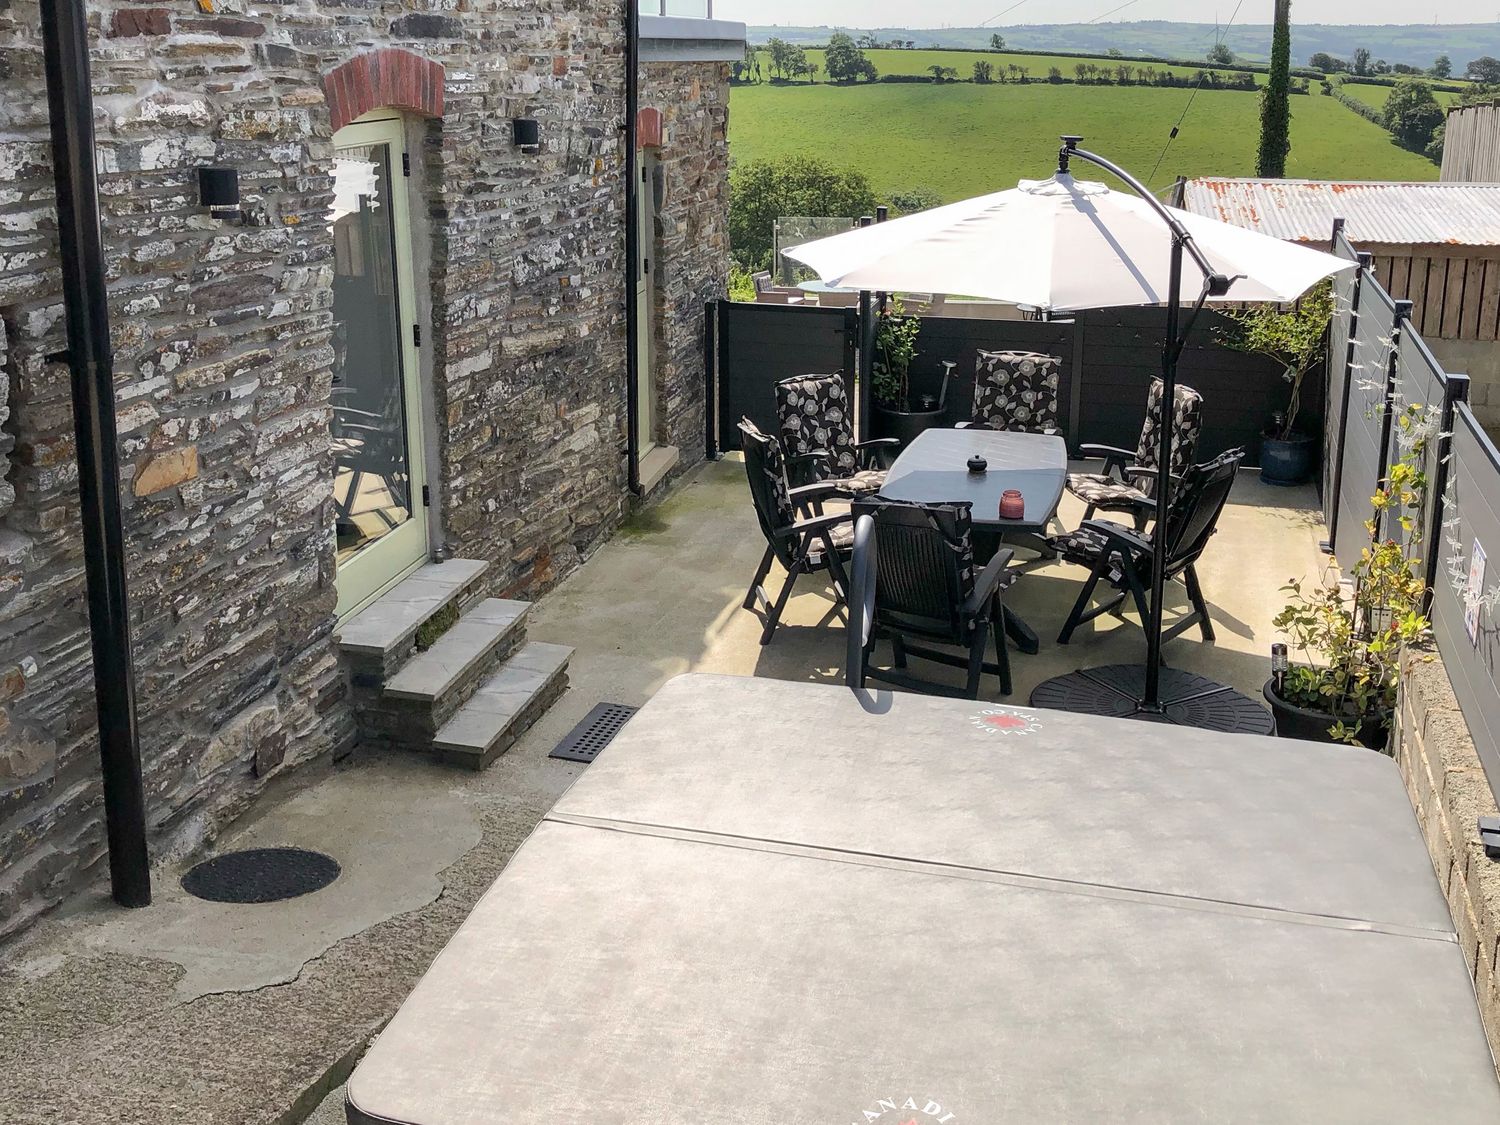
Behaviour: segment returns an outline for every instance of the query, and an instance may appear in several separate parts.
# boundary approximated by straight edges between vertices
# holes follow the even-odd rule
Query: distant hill
[[[996,31],[1004,37],[1008,48],[1039,52],[1056,51],[1103,53],[1114,47],[1125,54],[1174,59],[1201,59],[1219,35],[1215,25],[1149,21],[1119,23],[1030,25],[1006,27],[922,29],[918,28],[750,27],[751,42],[763,43],[773,36],[800,44],[824,44],[836,29],[858,35],[868,30],[883,42],[890,40],[914,41],[917,47],[985,48]],[[1369,48],[1374,58],[1426,68],[1442,53],[1450,56],[1458,74],[1469,60],[1486,55],[1500,57],[1500,22],[1460,25],[1293,25],[1293,59],[1301,66],[1313,53],[1326,52],[1347,59],[1357,47]],[[1265,61],[1273,33],[1269,24],[1233,26],[1224,37],[1230,48],[1247,61]]]

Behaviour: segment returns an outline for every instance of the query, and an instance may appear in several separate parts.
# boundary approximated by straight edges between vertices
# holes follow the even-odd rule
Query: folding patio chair
[[[811,374],[780,380],[774,389],[782,440],[792,464],[789,477],[797,485],[829,480],[850,496],[878,492],[885,482],[887,471],[900,449],[900,441],[889,437],[856,443],[852,421],[853,413],[842,375]]]
[[[1136,529],[1141,532],[1153,514],[1163,402],[1163,382],[1153,377],[1145,418],[1135,452],[1105,445],[1084,444],[1079,448],[1083,459],[1101,458],[1104,462],[1102,473],[1069,474],[1066,489],[1087,505],[1083,519],[1092,519],[1097,510],[1126,512],[1133,516]],[[1203,425],[1203,398],[1191,387],[1180,385],[1176,388],[1172,418],[1173,445],[1170,470],[1173,478],[1180,478],[1194,460]]]
[[[1049,541],[1065,560],[1089,568],[1090,574],[1057,640],[1066,645],[1077,627],[1104,614],[1116,612],[1128,596],[1133,600],[1144,627],[1150,615],[1148,586],[1155,556],[1152,540],[1135,530],[1109,520],[1091,519],[1072,532],[1050,537]],[[1245,452],[1235,448],[1207,463],[1190,467],[1175,487],[1166,517],[1166,579],[1182,578],[1193,611],[1163,632],[1163,645],[1196,623],[1204,641],[1213,641],[1214,633],[1194,567],[1213,535]],[[1118,593],[1103,604],[1089,609],[1089,603],[1100,581],[1108,582]]]
[[[836,601],[842,603],[848,583],[844,563],[852,547],[852,515],[847,511],[823,515],[820,501],[840,495],[833,483],[818,483],[793,489],[788,482],[785,457],[780,443],[760,431],[747,417],[740,422],[747,476],[757,518],[767,544],[742,606],[751,611],[759,600],[765,606],[766,616],[761,645],[769,644],[798,576],[827,570],[832,581]],[[786,569],[787,577],[773,604],[762,587],[774,561]]]
[[[981,428],[1002,431],[1058,434],[1058,405],[1061,365],[1060,357],[1028,352],[998,352],[979,350],[976,364],[974,408],[971,420],[959,428]]]
[[[1002,694],[1011,694],[1012,681],[1004,631],[1002,593],[1015,576],[1007,568],[1013,551],[1002,548],[980,572],[974,566],[970,504],[926,504],[878,499],[857,499],[851,508],[857,521],[853,567],[859,581],[848,594],[850,636],[846,677],[849,686],[861,689],[869,678],[917,691],[976,699],[984,672],[998,676]],[[917,678],[905,673],[910,655],[968,670],[965,689]],[[882,669],[870,664],[876,641],[889,638],[893,647],[893,669]],[[984,660],[991,635],[997,652],[994,663]],[[968,651],[964,654],[927,647],[934,643]]]

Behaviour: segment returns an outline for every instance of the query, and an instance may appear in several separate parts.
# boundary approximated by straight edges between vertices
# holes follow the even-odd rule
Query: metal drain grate
[[[341,869],[337,861],[325,854],[301,848],[277,847],[246,850],[226,853],[194,866],[182,878],[182,886],[191,895],[209,901],[243,904],[269,903],[294,898],[317,891],[330,884],[339,876]]]
[[[637,708],[614,703],[600,703],[570,732],[554,748],[548,757],[590,764],[612,740],[636,712]]]

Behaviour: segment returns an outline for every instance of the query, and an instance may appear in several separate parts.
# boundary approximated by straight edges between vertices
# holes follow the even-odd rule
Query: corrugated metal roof
[[[1414,244],[1448,244],[1458,246],[1500,246],[1500,184],[1456,182],[1350,182],[1200,178],[1184,184],[1183,209],[1286,240],[1324,244],[1330,240],[1334,217],[1345,218],[1348,237],[1359,247]]]

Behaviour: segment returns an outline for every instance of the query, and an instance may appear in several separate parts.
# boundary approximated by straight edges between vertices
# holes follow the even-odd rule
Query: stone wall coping
[[[744,58],[747,40],[747,29],[745,23],[724,20],[642,14],[639,18],[642,60],[646,62],[673,61],[738,61]]]

